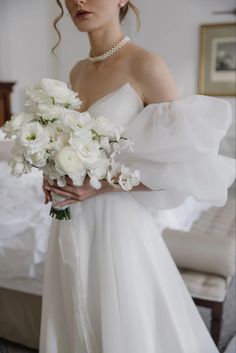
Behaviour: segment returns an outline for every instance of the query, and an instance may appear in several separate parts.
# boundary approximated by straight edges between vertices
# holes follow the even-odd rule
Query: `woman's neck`
[[[102,54],[111,48],[124,37],[124,35],[120,27],[120,26],[115,27],[113,23],[112,27],[108,26],[107,25],[105,29],[103,28],[98,29],[95,31],[88,33],[91,51],[91,56],[97,56]]]

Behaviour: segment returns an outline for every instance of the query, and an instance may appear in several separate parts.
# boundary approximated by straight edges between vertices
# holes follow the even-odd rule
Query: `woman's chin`
[[[75,22],[75,25],[80,32],[92,32],[90,31],[94,30],[94,26],[90,25],[92,24],[87,23],[83,23]]]

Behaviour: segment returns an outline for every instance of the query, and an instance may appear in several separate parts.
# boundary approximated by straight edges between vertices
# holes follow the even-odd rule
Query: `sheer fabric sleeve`
[[[235,179],[235,159],[219,154],[219,145],[232,122],[232,112],[230,104],[225,100],[208,96],[198,95],[194,95],[175,101],[151,104],[142,109],[127,128],[124,135],[134,141],[134,151],[119,156],[119,161],[133,169],[138,169],[141,174],[141,182],[153,191],[133,191],[131,195],[148,208],[159,210],[171,209],[181,206],[187,199],[191,199],[193,204],[202,203],[203,208],[211,206],[224,206],[227,200],[228,189]]]

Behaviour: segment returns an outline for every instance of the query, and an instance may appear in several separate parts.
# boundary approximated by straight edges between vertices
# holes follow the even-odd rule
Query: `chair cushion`
[[[223,302],[225,298],[228,288],[230,282],[230,278],[225,278],[220,276],[192,271],[185,270],[183,269],[179,269],[180,272],[185,284],[189,291],[192,297],[202,299],[210,300],[219,302]]]
[[[233,197],[229,198],[225,206],[221,208],[215,207],[203,212],[198,220],[194,223],[192,228],[189,232],[165,229],[162,234],[168,248],[177,266],[180,268],[219,275],[227,277],[232,276],[235,272],[235,237],[234,233],[235,221],[235,201]]]

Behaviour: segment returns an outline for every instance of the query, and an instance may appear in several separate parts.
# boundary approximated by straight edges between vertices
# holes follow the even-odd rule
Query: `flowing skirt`
[[[40,353],[219,353],[187,289],[152,217],[128,192],[102,194],[71,206],[72,219],[68,221],[53,220],[45,266],[40,344]]]

